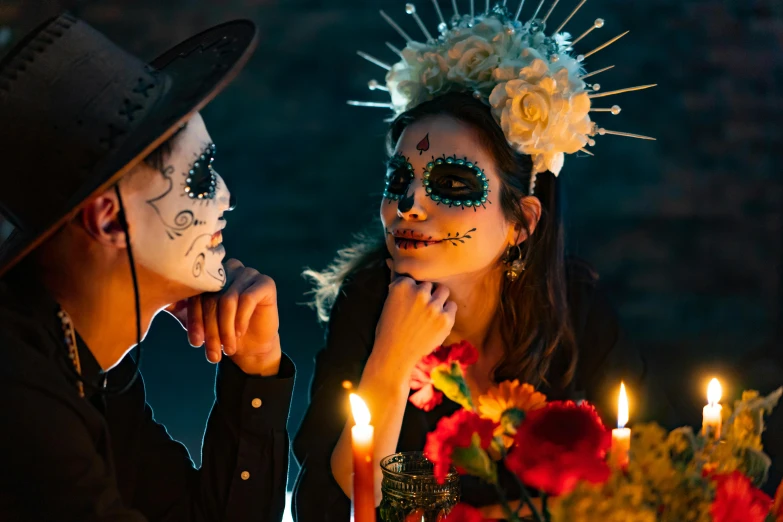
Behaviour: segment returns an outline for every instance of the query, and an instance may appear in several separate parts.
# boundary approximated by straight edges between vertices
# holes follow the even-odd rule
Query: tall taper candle
[[[355,424],[351,429],[353,457],[353,491],[352,506],[354,522],[375,522],[375,494],[374,475],[375,465],[373,457],[374,451],[374,429],[370,422],[371,418],[370,413],[364,401],[357,394],[350,394],[350,401]]]

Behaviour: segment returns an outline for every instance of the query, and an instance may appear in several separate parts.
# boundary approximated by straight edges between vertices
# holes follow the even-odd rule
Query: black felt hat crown
[[[76,213],[90,198],[109,187],[173,134],[180,126],[205,105],[235,77],[251,55],[257,40],[256,28],[252,22],[245,20],[229,22],[209,29],[174,47],[149,64],[124,51],[86,23],[66,13],[46,22],[28,35],[0,61],[0,148],[2,152],[2,188],[0,192],[0,276]]]

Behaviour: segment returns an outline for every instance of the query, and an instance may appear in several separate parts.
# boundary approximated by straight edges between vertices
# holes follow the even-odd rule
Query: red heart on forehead
[[[428,134],[417,144],[416,149],[420,152],[420,156],[421,155],[423,151],[427,151],[428,150],[430,146],[428,138]]]

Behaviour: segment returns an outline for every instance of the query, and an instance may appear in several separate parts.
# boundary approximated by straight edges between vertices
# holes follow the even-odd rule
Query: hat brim
[[[180,127],[205,106],[233,80],[247,63],[258,42],[258,34],[255,25],[250,20],[236,20],[213,27],[186,40],[167,51],[150,63],[153,68],[163,72],[170,78],[171,83],[168,90],[149,113],[144,121],[134,128],[122,145],[96,169],[89,182],[69,200],[68,212],[37,230],[10,231],[10,236],[4,245],[0,267],[0,276],[21,260],[79,212],[88,201],[108,189],[175,133]],[[11,227],[11,223],[5,222],[2,226]]]

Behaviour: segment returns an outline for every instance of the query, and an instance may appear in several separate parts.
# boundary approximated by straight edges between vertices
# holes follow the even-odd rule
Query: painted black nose
[[[406,193],[404,197],[400,198],[398,205],[398,211],[401,213],[407,213],[413,208],[414,202],[415,191],[411,191],[408,187],[409,192]]]

